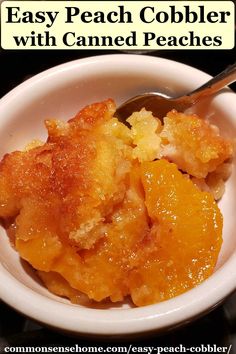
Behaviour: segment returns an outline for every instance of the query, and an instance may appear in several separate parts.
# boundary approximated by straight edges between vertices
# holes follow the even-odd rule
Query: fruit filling
[[[222,216],[216,202],[224,193],[224,182],[230,174],[230,159],[233,153],[232,142],[220,136],[218,129],[195,115],[187,115],[173,110],[160,120],[144,109],[131,115],[126,126],[114,117],[116,107],[112,99],[89,105],[67,122],[49,119],[45,123],[48,133],[47,142],[32,142],[24,151],[16,151],[5,155],[0,164],[0,218],[9,224],[14,246],[22,258],[31,264],[46,287],[55,294],[68,298],[74,303],[82,303],[106,301],[117,302],[130,297],[136,306],[148,305],[172,298],[194,287],[211,275],[216,264],[222,241]]]

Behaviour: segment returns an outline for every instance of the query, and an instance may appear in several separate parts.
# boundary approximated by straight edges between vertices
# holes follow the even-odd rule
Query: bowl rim
[[[18,311],[41,323],[66,331],[87,335],[110,335],[114,336],[127,335],[148,332],[155,330],[160,330],[182,324],[214,308],[228,295],[236,289],[236,276],[232,270],[236,268],[236,252],[234,252],[224,265],[198,286],[174,298],[157,304],[131,309],[111,309],[107,310],[84,308],[69,304],[56,301],[37,293],[12,276],[2,264],[0,264],[0,299]],[[91,67],[99,65],[111,65],[128,62],[133,65],[134,60],[140,64],[147,65],[151,63],[165,65],[174,66],[199,75],[205,80],[209,79],[211,76],[191,66],[167,59],[150,56],[131,54],[107,54],[74,60],[51,68],[40,73],[27,80],[12,90],[0,99],[0,112],[5,110],[15,99],[23,96],[37,86],[42,88],[43,84],[50,78],[62,73],[67,73],[79,68]]]

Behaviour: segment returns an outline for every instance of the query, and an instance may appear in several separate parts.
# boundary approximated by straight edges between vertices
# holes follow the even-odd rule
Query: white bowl
[[[226,185],[226,193],[219,204],[224,216],[223,245],[215,272],[211,277],[195,288],[173,299],[153,305],[139,308],[131,308],[128,303],[108,309],[85,307],[71,304],[66,300],[52,294],[37,281],[28,266],[20,260],[17,254],[10,245],[4,229],[0,229],[0,295],[1,299],[20,312],[42,323],[73,334],[100,335],[128,335],[153,331],[161,331],[184,323],[212,309],[236,288],[236,220],[235,216],[236,198],[235,167],[231,176]],[[100,56],[74,61],[55,67],[28,80],[13,90],[0,101],[0,155],[21,147],[34,138],[46,137],[43,122],[45,118],[54,117],[66,119],[73,116],[79,109],[89,103],[112,97],[118,104],[136,94],[156,90],[171,95],[182,94],[195,88],[210,78],[208,75],[191,67],[175,62],[158,58],[124,54]],[[225,135],[232,137],[236,136],[236,95],[227,90],[197,106],[195,110],[205,117],[218,124]]]

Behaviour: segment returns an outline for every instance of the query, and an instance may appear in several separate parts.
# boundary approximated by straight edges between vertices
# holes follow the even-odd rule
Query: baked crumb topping
[[[114,302],[123,300],[128,295],[138,307],[164,300],[182,293],[202,282],[213,272],[222,242],[222,216],[215,201],[221,197],[224,191],[224,182],[230,174],[230,159],[233,153],[233,143],[221,137],[218,130],[197,116],[171,111],[164,117],[163,122],[144,109],[131,115],[128,119],[130,129],[113,117],[116,108],[112,99],[85,107],[67,123],[56,120],[47,120],[45,124],[48,131],[48,140],[44,143],[34,142],[25,149],[5,155],[0,164],[0,217],[4,219],[15,218],[15,247],[21,256],[34,267],[49,290],[76,303],[89,299],[97,301],[108,299]]]

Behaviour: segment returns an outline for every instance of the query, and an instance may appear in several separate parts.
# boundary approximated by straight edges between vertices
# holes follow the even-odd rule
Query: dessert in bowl
[[[158,176],[167,181],[172,175],[182,186],[182,193],[192,194],[192,199],[188,197],[184,199],[185,208],[191,209],[191,200],[195,206],[197,190],[202,197],[211,194],[200,191],[203,187],[200,179],[205,178],[207,174],[215,172],[216,168],[221,167],[226,160],[232,156],[232,143],[228,141],[234,137],[234,108],[232,104],[229,111],[225,108],[230,106],[229,102],[235,96],[230,92],[225,92],[214,98],[210,99],[203,104],[195,107],[196,112],[208,121],[219,126],[221,138],[208,123],[204,123],[195,116],[188,116],[193,125],[192,134],[196,129],[198,123],[207,127],[208,132],[205,136],[213,135],[212,141],[216,138],[218,143],[212,145],[208,152],[207,146],[203,147],[203,161],[209,159],[206,154],[210,155],[210,150],[215,150],[219,160],[216,167],[212,165],[206,169],[206,164],[195,165],[194,171],[185,166],[186,159],[175,160],[168,144],[171,138],[168,129],[172,124],[185,122],[186,117],[174,112],[170,113],[166,121],[166,127],[162,128],[162,136],[149,136],[140,142],[138,136],[134,136],[138,129],[137,121],[143,125],[141,115],[131,117],[129,121],[132,126],[131,132],[127,127],[115,132],[117,140],[112,142],[113,146],[122,140],[126,145],[122,150],[122,162],[119,166],[120,179],[131,187],[128,192],[123,184],[126,194],[113,193],[117,199],[115,205],[113,197],[112,211],[102,203],[103,209],[98,215],[97,205],[93,201],[89,203],[95,192],[89,195],[90,199],[83,199],[85,195],[84,191],[87,187],[87,178],[81,179],[79,184],[86,187],[78,196],[81,200],[79,216],[83,215],[79,226],[69,217],[74,214],[74,209],[69,207],[74,203],[71,199],[64,208],[61,217],[64,229],[68,230],[70,249],[76,250],[79,254],[83,264],[91,264],[91,273],[88,278],[84,267],[79,273],[85,277],[79,281],[79,286],[75,285],[75,280],[71,280],[77,272],[73,273],[73,267],[67,270],[64,263],[52,268],[47,263],[44,258],[41,245],[29,245],[30,235],[34,232],[34,242],[36,238],[45,244],[46,240],[35,235],[40,234],[41,220],[49,217],[51,211],[55,219],[53,224],[58,226],[58,216],[55,211],[55,205],[50,204],[46,215],[38,217],[39,213],[47,203],[47,197],[52,191],[51,187],[43,197],[41,206],[37,203],[32,203],[32,199],[26,202],[20,199],[11,203],[10,198],[21,190],[29,188],[29,184],[26,183],[27,176],[33,176],[34,186],[43,174],[40,168],[36,173],[33,167],[29,164],[27,172],[23,161],[14,160],[14,154],[6,156],[2,164],[2,172],[5,168],[9,171],[10,165],[15,166],[10,173],[14,172],[10,188],[15,188],[15,192],[0,200],[3,208],[7,199],[7,206],[13,209],[3,211],[2,217],[17,214],[17,210],[21,209],[21,219],[17,216],[16,220],[17,234],[18,232],[16,247],[24,259],[33,264],[34,268],[39,270],[39,275],[50,290],[57,294],[67,296],[78,304],[72,305],[66,300],[51,293],[39,282],[27,264],[22,263],[18,256],[9,244],[8,238],[3,229],[1,260],[2,264],[1,273],[3,287],[1,293],[2,298],[17,309],[42,322],[74,333],[99,334],[108,334],[117,335],[158,330],[181,323],[209,309],[221,300],[234,289],[234,283],[232,273],[229,269],[234,261],[234,255],[233,220],[229,219],[229,215],[234,206],[234,189],[233,183],[234,169],[226,184],[226,190],[219,206],[224,217],[223,244],[216,268],[215,265],[221,243],[221,217],[217,206],[212,197],[211,202],[204,200],[205,210],[211,210],[213,219],[212,229],[209,231],[207,222],[204,221],[204,217],[198,209],[188,215],[190,219],[198,215],[198,222],[189,226],[196,227],[195,234],[197,238],[193,239],[194,249],[204,236],[198,229],[198,224],[201,223],[201,229],[207,230],[216,243],[208,242],[209,251],[212,262],[208,262],[200,268],[203,273],[210,269],[210,273],[202,277],[201,281],[209,276],[215,267],[214,274],[195,288],[187,290],[201,282],[193,281],[189,287],[186,281],[182,283],[181,291],[173,289],[178,288],[179,283],[168,290],[169,296],[165,291],[166,277],[172,277],[178,264],[184,264],[183,259],[187,254],[180,252],[182,246],[178,246],[178,242],[183,240],[178,239],[177,243],[171,243],[171,237],[176,234],[175,229],[169,227],[168,232],[165,230],[161,243],[165,249],[173,249],[171,254],[176,256],[173,260],[168,255],[162,256],[161,261],[169,264],[170,270],[168,275],[165,269],[163,280],[160,275],[162,267],[156,265],[161,259],[150,251],[147,258],[147,251],[150,247],[150,239],[159,232],[162,210],[158,217],[158,226],[153,221],[157,216],[153,211],[158,203],[166,208],[166,204],[174,192],[172,183],[165,183],[166,188],[164,192],[159,190],[155,191],[155,185],[159,183],[156,173],[159,169]],[[45,144],[42,152],[41,150],[43,145],[38,147],[31,145],[26,152],[16,154],[27,156],[36,152],[33,160],[40,158],[38,162],[48,167],[50,163],[47,160],[49,145],[56,147],[59,136],[60,147],[65,145],[65,137],[68,136],[73,145],[74,134],[64,132],[72,127],[73,133],[78,127],[73,128],[79,121],[79,133],[85,141],[74,156],[75,160],[72,164],[68,164],[71,155],[65,150],[55,153],[53,159],[61,162],[54,165],[63,170],[63,183],[57,184],[57,180],[53,180],[53,188],[63,194],[63,204],[65,200],[64,190],[60,186],[68,184],[72,174],[81,176],[87,171],[92,169],[90,165],[88,170],[88,161],[98,161],[92,155],[88,158],[86,149],[94,145],[98,157],[98,146],[101,151],[103,164],[96,167],[101,173],[95,173],[97,186],[101,187],[101,183],[97,180],[101,177],[102,185],[107,187],[109,191],[109,179],[113,174],[105,160],[110,160],[116,156],[115,150],[109,155],[109,150],[104,147],[108,136],[107,131],[112,129],[103,126],[103,131],[97,139],[100,124],[93,128],[95,135],[87,141],[85,131],[92,130],[89,126],[98,118],[104,118],[107,112],[114,111],[113,103],[108,101],[95,105],[89,106],[83,110],[69,123],[70,127],[55,120],[48,120],[52,118],[67,119],[75,116],[78,110],[92,102],[103,101],[108,97],[114,98],[118,104],[122,101],[135,94],[156,89],[170,95],[181,94],[201,84],[207,80],[208,76],[192,68],[187,67],[181,64],[161,59],[128,55],[118,55],[92,58],[69,63],[52,69],[29,80],[14,90],[2,100],[1,112],[4,119],[1,130],[4,142],[2,154],[21,148],[34,138],[44,139],[42,132],[43,120],[47,119],[47,126],[49,133],[49,139],[45,155]],[[93,263],[93,258],[89,252],[99,249],[100,254],[107,237],[118,239],[119,232],[125,238],[125,232],[130,229],[130,225],[122,226],[115,236],[111,236],[110,228],[119,228],[118,221],[128,213],[122,214],[122,208],[125,204],[128,209],[137,210],[133,221],[132,230],[136,227],[135,235],[135,244],[142,253],[139,257],[135,258],[138,252],[133,249],[128,264],[124,261],[120,263],[120,269],[127,269],[121,275],[113,265],[118,264],[114,256],[115,250],[112,254],[113,260],[108,250],[107,258],[100,258],[98,263]],[[81,291],[93,300],[100,301],[109,297],[115,303],[114,307],[109,301],[100,303],[77,301],[79,297],[78,293],[71,295],[67,293],[61,291],[62,287],[57,285],[62,281],[49,271],[56,272],[69,282],[72,288]],[[139,181],[134,180],[141,174],[137,170],[140,166],[136,167],[135,173],[130,173],[128,163],[137,159],[141,165],[141,172],[142,188],[137,187]],[[146,224],[142,226],[143,218],[147,208],[148,216],[151,220],[152,232],[146,231],[147,236],[144,236],[144,230],[151,221],[146,219]],[[155,264],[148,277],[148,282],[143,281],[147,273],[142,273],[140,281],[140,269],[147,269],[151,263]],[[141,144],[147,144],[151,139],[157,151],[146,151]],[[30,224],[34,218],[34,210],[35,204],[38,223],[38,232]],[[168,195],[168,191],[172,191],[166,200],[155,200],[152,195]],[[143,187],[146,194],[146,200],[144,204],[136,201],[143,198],[137,191],[141,193]],[[135,308],[125,300],[129,294],[135,304],[143,307]],[[80,159],[80,171],[73,172],[71,168]],[[158,150],[158,142],[161,138],[165,148],[165,152]],[[101,200],[107,199],[102,188],[99,196]],[[107,125],[113,119],[113,128],[115,119],[111,116],[105,119]],[[46,248],[50,259],[50,250],[54,249],[53,243]],[[39,190],[46,189],[47,183],[43,182]],[[184,173],[178,171],[172,162],[176,163]],[[158,291],[151,290],[151,297],[149,296],[151,287],[159,287]],[[125,241],[120,240],[123,244],[122,251],[127,248]],[[45,234],[52,231],[48,226],[44,230]],[[194,266],[188,274],[188,279],[191,272],[194,279]],[[24,171],[20,177],[16,171],[20,169]],[[10,133],[13,137],[12,141],[5,136]],[[73,264],[73,258],[71,254],[67,258]],[[149,118],[149,122],[157,122],[153,117]],[[22,228],[23,232],[19,238],[19,228]],[[122,253],[118,252],[117,257],[121,259]],[[147,194],[152,183],[151,194]],[[97,114],[101,107],[103,114]],[[90,234],[89,238],[84,237],[85,233]],[[41,303],[40,312],[36,307]],[[130,153],[132,156],[131,160],[127,157]],[[185,74],[183,81],[181,71]],[[186,142],[190,136],[185,135]],[[107,138],[98,142],[103,136]],[[30,226],[25,225],[27,219]],[[11,290],[15,288],[13,297]],[[217,256],[211,256],[215,251]],[[167,300],[160,303],[155,303],[162,300]],[[142,116],[148,115],[143,111]],[[170,233],[174,233],[168,240]],[[141,240],[137,241],[138,234]],[[133,182],[127,182],[127,175],[129,180]],[[181,232],[186,232],[182,227]],[[82,156],[86,156],[84,162]],[[108,276],[110,282],[106,282]],[[100,262],[104,263],[102,268]],[[107,277],[102,275],[108,273]],[[184,289],[189,291],[183,293]],[[205,132],[205,128],[200,130]],[[202,246],[200,244],[199,253]],[[131,257],[133,262],[131,267]],[[175,268],[172,267],[173,261]],[[12,157],[13,161],[9,163]],[[103,230],[105,225],[107,229]],[[64,250],[65,255],[68,252]],[[25,302],[26,298],[30,300]],[[166,173],[162,174],[165,169]],[[120,123],[116,122],[116,126]],[[156,126],[155,132],[158,130]],[[124,160],[127,162],[125,166]]]

